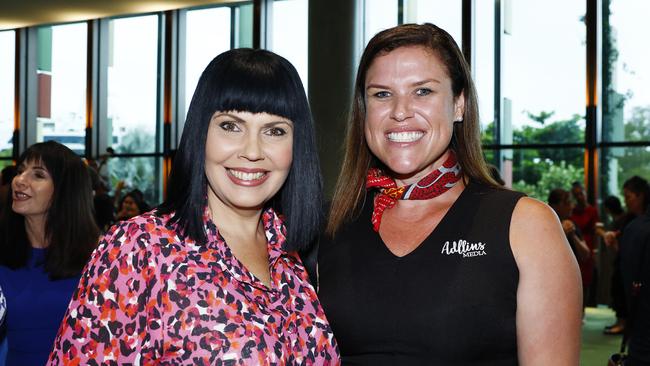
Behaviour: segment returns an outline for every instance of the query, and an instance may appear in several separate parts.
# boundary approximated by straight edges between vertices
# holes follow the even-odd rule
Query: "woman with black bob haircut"
[[[321,182],[312,120],[305,93],[295,68],[284,58],[265,50],[237,49],[220,54],[205,68],[195,91],[171,172],[167,198],[157,210],[121,222],[107,233],[87,268],[61,327],[50,361],[52,365],[70,362],[101,364],[110,360],[119,363],[158,363],[180,365],[209,365],[227,361],[239,364],[339,364],[338,350],[328,323],[297,251],[308,246],[320,226]]]
[[[200,242],[206,241],[202,218],[207,190],[205,178],[205,149],[207,132],[211,117],[215,111],[247,111],[251,113],[264,112],[285,117],[293,122],[293,162],[285,183],[275,197],[268,204],[283,214],[287,232],[286,250],[296,250],[308,245],[318,232],[322,214],[321,200],[322,194],[322,184],[313,123],[308,102],[299,77],[278,69],[293,68],[285,59],[272,56],[261,51],[238,50],[218,57],[208,65],[202,76],[203,82],[199,82],[190,105],[180,145],[175,155],[174,164],[169,180],[168,197],[160,208],[160,212],[168,213],[175,212],[173,219],[191,237]],[[233,62],[227,62],[224,58],[231,58]]]
[[[0,284],[7,300],[6,335],[9,346],[6,365],[42,365],[46,361],[59,325],[72,295],[79,281],[81,272],[97,243],[100,234],[94,220],[91,181],[86,167],[82,160],[64,145],[53,141],[33,144],[19,158],[17,164],[17,174],[12,181],[9,199],[0,219]]]

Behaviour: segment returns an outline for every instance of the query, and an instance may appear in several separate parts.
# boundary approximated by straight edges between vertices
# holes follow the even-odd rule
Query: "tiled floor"
[[[606,307],[600,307],[596,308],[587,308],[582,333],[581,366],[603,366],[607,365],[607,359],[613,353],[617,352],[620,347],[621,341],[621,336],[607,335],[603,334],[603,328],[607,325],[613,324],[615,320],[615,316],[612,310]]]

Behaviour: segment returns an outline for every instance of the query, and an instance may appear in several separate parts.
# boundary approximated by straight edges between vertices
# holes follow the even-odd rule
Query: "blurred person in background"
[[[616,315],[616,323],[604,327],[603,333],[610,335],[616,335],[624,333],[627,314],[627,307],[621,274],[620,265],[620,246],[619,239],[628,223],[634,219],[636,215],[628,211],[624,210],[618,197],[614,196],[607,196],[603,202],[603,207],[605,212],[611,219],[607,229],[603,224],[597,225],[597,234],[601,236],[606,245],[615,252],[612,268],[610,291],[611,297],[611,306]]]
[[[13,179],[16,174],[16,165],[8,165],[1,170],[0,177],[0,212],[4,206],[5,206],[9,199],[8,195],[10,194],[11,184]]]
[[[33,144],[18,158],[17,173],[12,182],[10,200],[0,216],[0,285],[4,292],[7,304],[6,323],[6,338],[8,343],[7,366],[18,366],[43,365],[46,361],[59,326],[71,297],[79,281],[81,272],[98,240],[99,232],[94,220],[91,183],[87,168],[80,158],[65,146],[53,141]]]
[[[569,219],[579,228],[581,235],[589,249],[589,255],[579,262],[581,272],[583,287],[583,302],[584,306],[595,306],[597,301],[596,298],[596,289],[598,277],[597,269],[595,265],[595,254],[597,246],[596,224],[600,222],[597,208],[587,202],[586,195],[582,186],[579,182],[573,182],[571,189],[571,193],[574,199],[575,203]]]
[[[629,211],[637,216],[624,229],[620,239],[621,272],[628,310],[626,325],[626,332],[629,336],[628,347],[628,358],[624,365],[629,366],[650,365],[650,204],[650,186],[646,180],[638,176],[633,176],[624,183],[623,188],[626,205]]]
[[[102,232],[106,231],[115,221],[115,204],[113,196],[109,195],[109,191],[105,181],[101,178],[96,170],[89,166],[88,170],[90,175],[94,194],[93,198],[94,212],[97,225]]]
[[[149,206],[145,200],[144,195],[139,189],[134,189],[126,194],[121,198],[115,218],[119,221],[126,220],[130,218],[144,213],[150,210]]]
[[[561,222],[563,230],[578,262],[584,261],[589,258],[591,252],[585,241],[580,234],[579,230],[570,218],[573,208],[573,204],[571,200],[571,196],[569,192],[561,188],[557,188],[550,191],[547,201],[549,205],[556,213]]]

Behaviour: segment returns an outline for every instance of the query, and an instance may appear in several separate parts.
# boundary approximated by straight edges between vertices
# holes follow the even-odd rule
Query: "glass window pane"
[[[15,73],[15,59],[13,56],[15,53],[15,35],[14,31],[2,31],[0,34],[0,54],[5,56],[0,58],[0,157],[11,157],[13,146],[12,140],[14,128],[14,95]]]
[[[415,23],[419,24],[427,22],[432,23],[448,32],[454,39],[461,48],[462,46],[462,0],[404,0],[404,23]],[[483,17],[483,13],[478,13]],[[488,3],[486,0],[481,2]]]
[[[235,13],[235,19],[236,23],[235,28],[234,47],[239,48],[249,48],[253,47],[253,4],[245,4],[232,8]]]
[[[40,27],[37,31],[37,115],[36,138],[37,142],[52,140],[60,142],[79,154],[85,154],[86,101],[87,23],[77,23],[64,25]]]
[[[640,45],[645,44],[647,36],[650,32],[650,26],[646,15],[650,13],[650,2],[643,0],[611,0],[610,6],[609,29],[604,29],[603,50],[610,50],[605,58],[604,73],[605,107],[603,111],[603,139],[607,141],[650,141],[650,48]]]
[[[475,40],[472,52],[473,56],[472,67],[473,74],[478,96],[480,117],[482,134],[482,143],[489,144],[495,143],[494,128],[494,113],[495,63],[495,10],[494,3],[489,1],[478,1],[473,4],[475,4],[475,14],[482,14],[474,18],[474,36]]]
[[[609,195],[616,195],[622,197],[622,184],[630,177],[637,175],[645,179],[650,179],[650,146],[644,147],[621,147],[603,148],[601,155],[601,195],[603,198]]]
[[[108,169],[111,186],[115,187],[118,181],[124,181],[124,187],[122,190],[122,195],[132,190],[137,189],[143,192],[147,203],[152,207],[159,204],[162,200],[162,185],[160,180],[162,168],[162,158],[157,157],[118,158],[111,158],[108,162]]]
[[[515,190],[523,192],[546,203],[550,189],[561,188],[569,191],[574,181],[584,182],[584,148],[549,148],[545,149],[510,149],[501,151],[501,164],[500,168],[502,176],[507,186],[511,186]]]
[[[108,136],[113,136],[108,145],[113,147],[117,153],[147,153],[156,151],[158,138],[157,105],[158,49],[158,15],[115,19],[109,21],[108,108],[107,112]]]
[[[219,54],[230,49],[231,39],[231,7],[218,7],[213,8],[187,11],[186,20],[186,43],[185,66],[185,106],[184,111],[187,112],[188,108],[199,78],[202,72],[210,61]]]
[[[308,0],[275,0],[272,5],[272,27],[270,45],[270,49],[290,61],[297,70],[300,76],[302,82],[306,91],[308,86]]]
[[[365,0],[364,5],[364,47],[374,35],[380,31],[398,25],[398,0]]]
[[[551,134],[542,142],[549,143],[584,142],[584,129],[586,70],[585,59],[586,49],[585,2],[569,2],[561,0],[538,1],[532,0],[501,2],[511,7],[503,10],[505,16],[502,39],[502,84],[503,104],[502,121],[503,129],[502,141],[507,142],[513,132],[520,131],[525,135],[533,130],[548,128],[554,124],[579,125],[580,134]],[[553,19],[553,25],[549,26],[549,19]],[[525,138],[520,143],[530,142]]]

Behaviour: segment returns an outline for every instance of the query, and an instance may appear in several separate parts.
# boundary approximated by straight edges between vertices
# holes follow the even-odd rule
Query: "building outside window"
[[[53,140],[62,143],[81,156],[85,153],[86,117],[86,100],[87,26],[84,22],[61,25],[38,27],[37,32],[37,90],[36,142],[40,142]]]

